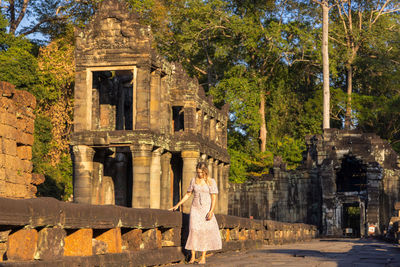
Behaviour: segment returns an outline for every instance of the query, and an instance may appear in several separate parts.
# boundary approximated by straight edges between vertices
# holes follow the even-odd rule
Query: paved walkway
[[[207,257],[207,264],[204,266],[227,267],[286,266],[308,266],[323,266],[329,267],[333,266],[344,267],[351,266],[360,267],[358,266],[370,267],[381,266],[400,267],[400,247],[380,241],[367,239],[319,239],[309,242],[291,244],[279,246],[265,245],[260,250],[255,250],[236,252],[230,252],[217,254]],[[173,267],[192,266],[187,264],[172,264]]]

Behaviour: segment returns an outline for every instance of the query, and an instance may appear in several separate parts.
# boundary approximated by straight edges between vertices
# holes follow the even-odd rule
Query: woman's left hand
[[[211,211],[207,213],[206,218],[207,221],[211,220],[211,219],[213,215],[213,211],[212,213]]]

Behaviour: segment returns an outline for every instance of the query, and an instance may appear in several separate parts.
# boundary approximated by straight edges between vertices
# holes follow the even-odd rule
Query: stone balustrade
[[[41,198],[20,200],[0,198],[0,257],[0,266],[144,266],[164,264],[183,260],[185,256],[182,246],[187,235],[188,215],[177,212],[153,209],[139,209],[116,206],[102,206],[70,203],[61,202],[52,198]],[[254,220],[232,216],[222,215],[216,215],[218,220],[223,241],[223,251],[231,250],[257,248],[263,244],[280,244],[308,240],[317,236],[317,230],[315,226],[300,224],[284,223],[267,220]]]

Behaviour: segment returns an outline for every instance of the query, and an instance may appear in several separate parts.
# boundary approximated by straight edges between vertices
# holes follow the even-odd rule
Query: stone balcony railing
[[[188,216],[179,212],[151,209],[136,209],[117,206],[102,206],[78,204],[61,202],[51,198],[43,198],[20,200],[0,198],[0,266],[144,266],[164,264],[183,260],[186,256],[181,249],[187,235]],[[312,225],[284,223],[266,220],[254,220],[232,216],[217,215],[218,221],[223,242],[223,251],[256,248],[264,244],[280,244],[308,240],[317,236],[317,228]]]

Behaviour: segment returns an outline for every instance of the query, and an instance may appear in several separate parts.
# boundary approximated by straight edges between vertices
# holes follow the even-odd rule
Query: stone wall
[[[301,222],[315,225],[319,225],[321,204],[318,192],[318,178],[316,174],[311,173],[306,169],[300,169],[293,171],[288,171],[282,166],[276,164],[269,174],[265,175],[258,179],[254,179],[242,184],[230,184],[228,214],[238,216],[249,218],[274,220],[284,222]]]
[[[188,214],[152,209],[139,209],[114,206],[103,206],[60,202],[52,198],[40,198],[25,200],[20,200],[0,198],[0,257],[0,266],[144,266],[164,264],[181,261],[185,258],[185,252],[181,250],[187,236]],[[223,241],[223,251],[256,248],[264,244],[279,244],[309,240],[316,237],[317,231],[315,226],[300,224],[293,224],[263,220],[253,220],[225,215],[216,215]]]
[[[34,133],[34,122],[35,116],[33,112],[36,106],[36,100],[33,95],[25,91],[16,90],[14,86],[6,82],[0,82],[0,197],[19,198],[31,198],[35,196],[36,190],[36,185],[43,182],[41,176],[32,173],[32,147],[34,140],[33,131]]]
[[[374,235],[381,235],[387,228],[394,211],[394,203],[400,200],[399,187],[400,183],[400,171],[397,154],[386,141],[371,133],[365,133],[355,130],[348,130],[328,129],[321,135],[309,136],[306,141],[307,149],[304,155],[303,164],[296,170],[288,171],[280,160],[275,160],[274,166],[269,175],[238,185],[230,184],[229,203],[229,214],[239,216],[270,219],[289,222],[302,222],[317,225],[323,234],[329,236],[342,236],[345,230],[350,228],[359,236],[371,235],[368,230],[371,227],[375,229]],[[349,215],[350,209],[357,214]]]

